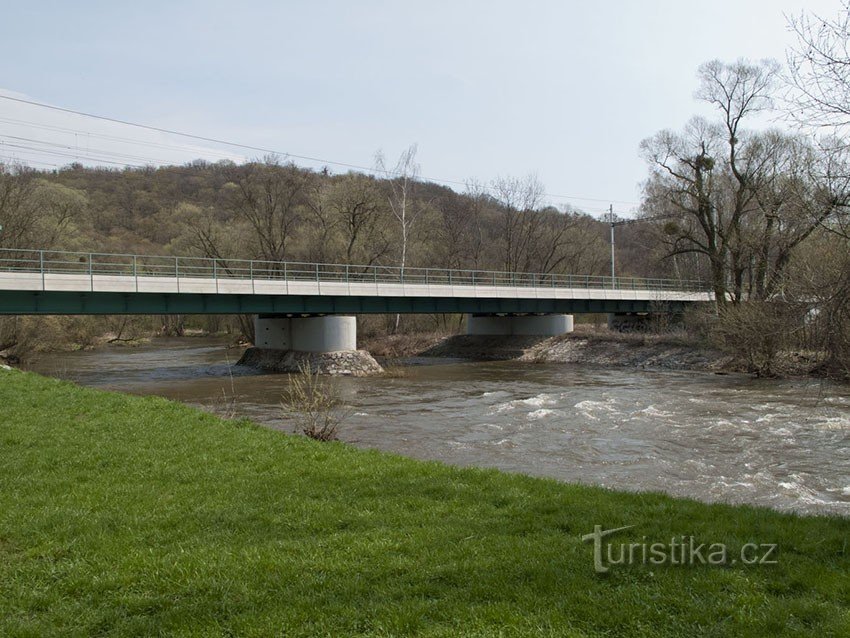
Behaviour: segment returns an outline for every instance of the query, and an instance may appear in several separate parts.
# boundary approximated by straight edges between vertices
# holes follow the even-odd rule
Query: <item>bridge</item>
[[[315,351],[352,349],[356,333],[354,313],[464,313],[469,315],[468,330],[474,334],[556,334],[572,330],[572,313],[621,313],[681,312],[687,304],[714,299],[704,283],[680,280],[405,267],[135,255],[0,248],[0,315],[137,314],[256,314],[258,347]]]

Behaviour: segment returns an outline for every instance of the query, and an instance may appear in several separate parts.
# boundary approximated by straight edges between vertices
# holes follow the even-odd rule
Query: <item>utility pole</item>
[[[610,234],[611,258],[611,270],[612,286],[616,276],[615,271],[615,222],[614,218],[613,205],[609,205]]]

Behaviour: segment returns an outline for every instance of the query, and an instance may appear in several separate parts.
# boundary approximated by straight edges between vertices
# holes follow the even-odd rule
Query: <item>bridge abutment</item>
[[[268,315],[258,315],[255,319],[255,347],[270,350],[288,350],[300,352],[320,353],[356,350],[356,316],[322,316],[292,317]]]
[[[532,315],[486,315],[468,314],[467,319],[467,335],[482,335],[503,336],[514,335],[537,336],[556,336],[574,331],[574,315],[560,314]]]

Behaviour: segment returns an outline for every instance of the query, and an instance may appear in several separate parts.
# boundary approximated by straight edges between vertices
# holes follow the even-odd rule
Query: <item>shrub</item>
[[[320,374],[318,370],[313,370],[308,360],[299,364],[299,372],[291,375],[289,387],[284,394],[283,403],[284,411],[296,422],[296,430],[315,440],[328,441],[336,439],[339,426],[348,416],[342,405],[337,388],[329,378]]]
[[[738,305],[729,305],[720,310],[714,334],[720,347],[744,358],[750,370],[758,376],[776,376],[776,368],[778,355],[785,350],[799,345],[804,328],[804,320],[805,308],[785,302],[759,301],[749,301]]]

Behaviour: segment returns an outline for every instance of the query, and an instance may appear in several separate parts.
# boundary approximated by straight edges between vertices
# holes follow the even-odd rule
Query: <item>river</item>
[[[357,446],[382,449],[417,458],[484,467],[629,490],[654,490],[711,502],[748,503],[804,513],[831,513],[850,517],[850,387],[807,379],[774,381],[692,372],[649,371],[572,365],[415,359],[404,362],[404,374],[396,378],[336,378],[351,415],[341,428],[340,438]],[[236,413],[275,428],[291,430],[293,424],[284,422],[280,402],[288,375],[265,374],[232,366],[242,351],[226,348],[221,339],[160,339],[139,348],[109,347],[84,352],[54,353],[33,361],[29,369],[89,386],[146,395],[158,395],[214,410],[235,409]]]

